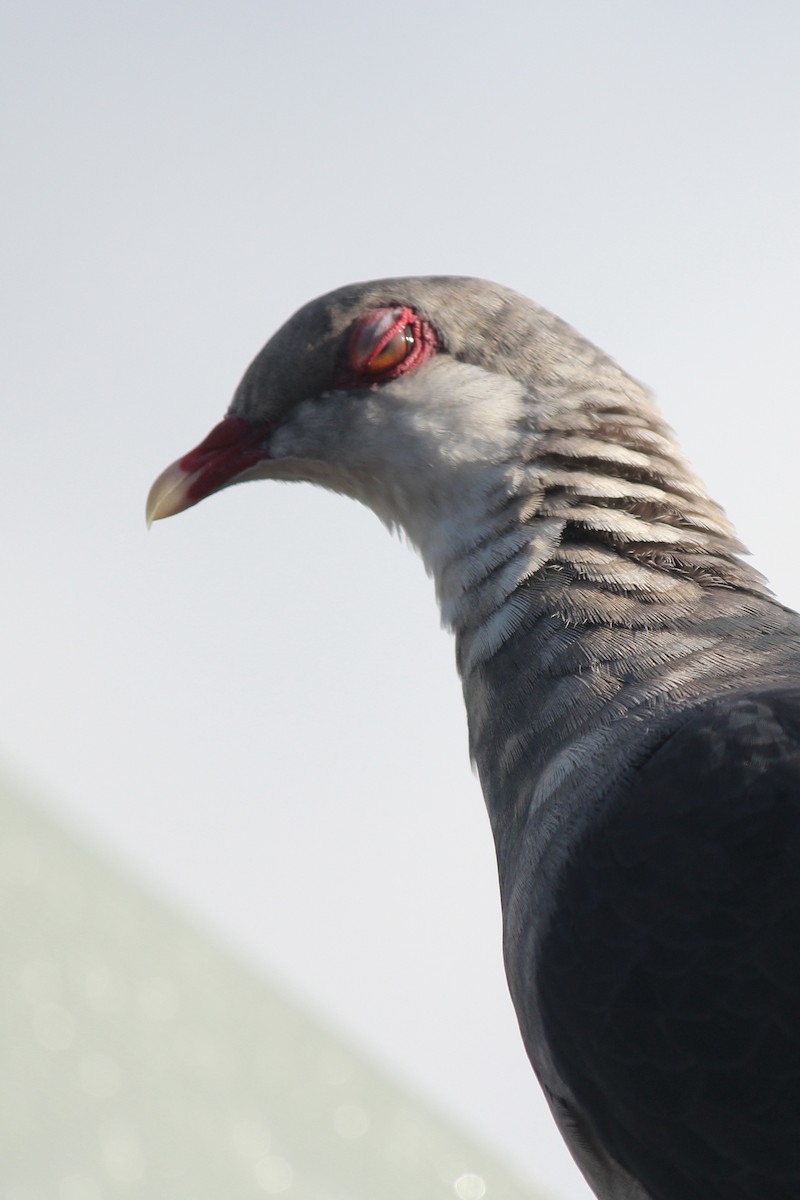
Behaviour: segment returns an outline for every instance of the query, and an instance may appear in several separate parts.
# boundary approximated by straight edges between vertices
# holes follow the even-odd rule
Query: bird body
[[[473,756],[485,795],[497,851],[508,979],[526,1049],[573,1155],[599,1197],[609,1200],[769,1200],[800,1195],[800,617],[776,603],[760,575],[748,565],[723,513],[688,468],[646,390],[562,321],[510,290],[478,280],[444,277],[355,284],[309,304],[278,331],[246,372],[225,420],[200,446],[164,472],[151,492],[151,517],[169,516],[230,483],[262,478],[308,480],[359,499],[415,545],[435,583],[443,621],[454,633]]]

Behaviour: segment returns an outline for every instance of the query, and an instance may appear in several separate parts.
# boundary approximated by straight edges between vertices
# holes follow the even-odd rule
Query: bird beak
[[[228,416],[217,425],[199,445],[164,470],[151,487],[146,504],[146,517],[148,528],[153,521],[172,516],[194,505],[207,496],[235,482],[242,473],[269,456],[267,445],[273,426],[263,422],[254,424],[236,416]]]

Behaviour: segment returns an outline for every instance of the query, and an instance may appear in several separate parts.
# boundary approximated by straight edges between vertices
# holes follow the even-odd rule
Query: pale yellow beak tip
[[[192,506],[195,502],[188,494],[196,473],[187,472],[176,462],[167,467],[158,477],[153,484],[148,495],[146,506],[146,523],[148,530],[154,521],[169,517]]]

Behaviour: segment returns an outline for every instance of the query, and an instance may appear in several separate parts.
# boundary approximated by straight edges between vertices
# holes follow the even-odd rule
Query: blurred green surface
[[[0,991],[0,1200],[206,1200],[277,1196],[307,1200],[533,1200],[533,1193],[499,1164],[258,978],[23,801],[0,788],[0,951],[3,981]]]

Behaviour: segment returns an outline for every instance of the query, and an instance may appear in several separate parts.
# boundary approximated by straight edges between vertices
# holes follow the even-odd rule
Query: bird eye
[[[366,370],[374,374],[381,374],[401,363],[414,345],[414,334],[412,324],[407,324],[404,329],[392,335],[369,359],[365,366]]]
[[[414,349],[416,341],[415,330],[416,318],[412,310],[402,307],[375,310],[361,318],[354,327],[348,346],[348,368],[354,377],[374,380],[397,373]]]
[[[441,343],[437,333],[428,322],[409,307],[399,306],[374,309],[356,321],[344,346],[336,371],[337,386],[366,386],[387,382],[408,371],[415,370],[440,349]]]

